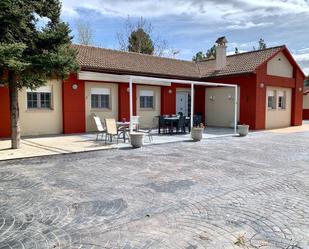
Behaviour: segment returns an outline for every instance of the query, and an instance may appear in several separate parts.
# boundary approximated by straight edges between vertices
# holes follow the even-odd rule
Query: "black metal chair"
[[[159,116],[159,125],[158,130],[160,135],[161,131],[161,129],[163,129],[163,133],[167,133],[168,129],[169,129],[169,125],[168,123],[164,118],[164,116]]]
[[[202,122],[202,116],[200,115],[194,115],[193,118],[193,126],[195,127],[199,126]]]
[[[186,132],[186,117],[182,116],[180,116],[177,124],[177,132],[187,133]]]

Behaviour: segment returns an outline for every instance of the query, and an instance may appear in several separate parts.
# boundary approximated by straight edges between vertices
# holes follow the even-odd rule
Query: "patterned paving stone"
[[[41,249],[78,248],[93,249],[98,248],[149,249],[182,248],[186,249],[215,248],[307,249],[309,248],[309,132],[284,134],[276,133],[253,133],[244,138],[229,137],[206,140],[200,143],[186,142],[181,143],[146,147],[142,149],[92,152],[79,154],[0,162],[0,249],[21,249],[36,248]]]

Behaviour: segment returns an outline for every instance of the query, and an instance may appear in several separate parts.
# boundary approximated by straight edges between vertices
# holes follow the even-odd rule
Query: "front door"
[[[188,116],[188,106],[189,94],[190,93],[186,92],[177,91],[176,96],[176,114],[179,114],[177,113],[182,112],[184,116]]]

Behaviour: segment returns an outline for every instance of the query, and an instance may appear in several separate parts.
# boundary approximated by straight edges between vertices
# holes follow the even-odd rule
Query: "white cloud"
[[[301,62],[305,61],[309,61],[309,53],[306,53],[302,54],[295,54],[294,57],[297,61]]]
[[[125,0],[78,0],[63,0],[63,16],[77,17],[80,9],[86,9],[95,11],[105,16],[120,17],[125,17],[129,15],[133,17],[138,17],[142,16],[146,18],[172,17],[171,16],[186,17],[191,19],[198,23],[227,23],[226,29],[246,29],[271,25],[271,22],[262,21],[263,18],[293,14],[309,13],[309,4],[304,0],[241,0],[234,0],[230,1],[220,0],[210,0],[206,1],[200,0],[133,0],[129,1]]]
[[[292,55],[299,64],[302,68],[305,74],[308,75],[309,75],[309,48],[304,48],[306,49],[301,49],[297,51],[297,52]]]
[[[242,23],[230,25],[225,28],[228,29],[232,29],[230,30],[239,29],[237,30],[245,29],[249,29],[257,27],[263,27],[272,25],[274,23],[268,22],[255,23],[250,21],[248,22],[247,22],[243,24]]]

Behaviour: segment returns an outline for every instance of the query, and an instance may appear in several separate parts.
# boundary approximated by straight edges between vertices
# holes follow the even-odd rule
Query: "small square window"
[[[27,102],[27,108],[30,109],[50,109],[52,106],[52,87],[47,85],[46,86],[42,86],[37,88],[34,90],[28,88],[26,91],[27,91],[27,96],[26,94]]]
[[[286,109],[286,93],[284,92],[279,92],[278,95],[278,108],[281,109]]]
[[[110,95],[104,94],[91,94],[91,108],[96,109],[105,109],[110,108]]]
[[[31,109],[34,108],[38,108],[38,96],[36,92],[27,92],[27,108]]]
[[[275,98],[276,94],[275,91],[268,91],[267,96],[268,94],[267,99],[267,105],[268,109],[276,109],[276,96]]]
[[[50,108],[51,106],[51,93],[40,93],[40,107],[43,108]]]
[[[140,93],[140,108],[149,108],[147,109],[152,108],[153,110],[154,106],[154,92],[151,90],[141,90]]]
[[[140,108],[153,108],[154,106],[153,96],[140,96]]]

